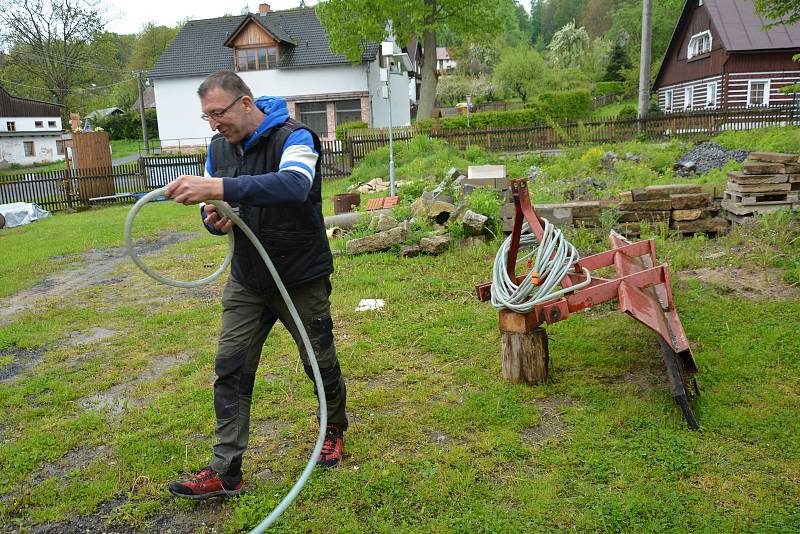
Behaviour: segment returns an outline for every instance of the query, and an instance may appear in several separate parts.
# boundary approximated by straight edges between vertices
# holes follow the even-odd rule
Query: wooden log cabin
[[[658,95],[659,108],[664,112],[681,112],[700,109],[787,106],[797,102],[797,94],[781,92],[781,88],[800,83],[800,62],[793,61],[792,57],[800,52],[800,23],[763,28],[771,22],[757,14],[752,0],[688,0],[684,6],[652,88]]]

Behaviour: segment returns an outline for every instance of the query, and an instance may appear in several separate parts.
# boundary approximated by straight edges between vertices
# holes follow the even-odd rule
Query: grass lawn
[[[638,103],[635,99],[615,103],[600,107],[592,111],[591,118],[597,120],[610,117],[616,117],[622,108],[626,106],[632,106],[637,109]]]
[[[800,521],[800,372],[798,326],[800,291],[780,280],[800,252],[797,219],[778,215],[716,241],[655,235],[660,258],[671,264],[676,302],[699,367],[702,395],[693,405],[702,429],[689,432],[670,394],[653,334],[608,304],[550,326],[551,380],[538,386],[510,385],[501,379],[497,311],[473,298],[473,285],[488,279],[497,243],[451,251],[441,256],[401,259],[391,253],[335,258],[333,309],[338,351],[348,383],[350,423],[343,467],[329,472],[318,471],[274,528],[278,532],[381,532],[692,531],[791,532]],[[223,282],[193,290],[170,288],[151,281],[118,252],[127,206],[78,213],[0,232],[0,247],[20,252],[0,256],[0,430],[0,530],[46,527],[51,531],[240,532],[254,527],[287,492],[303,468],[316,435],[313,393],[287,331],[277,327],[264,350],[254,394],[251,445],[245,460],[246,494],[226,501],[178,502],[167,493],[165,484],[206,464],[213,441],[213,367]],[[196,209],[163,202],[148,206],[137,221],[137,232],[154,251],[147,262],[170,276],[188,279],[208,274],[224,255],[225,243],[198,230]],[[606,247],[597,232],[582,229],[569,235],[585,255]],[[360,298],[385,298],[386,306],[378,312],[354,312]],[[50,282],[33,286],[50,271]],[[344,181],[325,185],[339,191]]]

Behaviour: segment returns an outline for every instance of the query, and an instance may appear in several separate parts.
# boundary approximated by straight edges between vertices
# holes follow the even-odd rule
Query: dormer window
[[[694,57],[708,53],[711,51],[712,41],[712,36],[709,30],[694,35],[689,39],[688,50],[688,59],[692,59]]]
[[[259,70],[264,70],[276,68],[278,59],[277,47],[258,47],[256,48],[238,48],[236,52],[237,64],[238,71]]]

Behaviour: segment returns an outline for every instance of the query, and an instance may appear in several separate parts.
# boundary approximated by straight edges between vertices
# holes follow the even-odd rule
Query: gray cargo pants
[[[281,295],[277,290],[266,295],[249,290],[230,276],[222,298],[223,307],[222,326],[215,368],[214,398],[216,419],[214,455],[210,467],[219,473],[233,475],[240,472],[243,454],[248,446],[251,398],[263,344],[276,320],[280,320],[291,334],[299,349],[306,373],[313,382],[313,374],[301,337]],[[330,313],[331,282],[325,277],[288,290],[307,332],[316,356],[322,377],[327,401],[328,421],[345,430],[349,424],[345,413],[346,390],[336,353],[332,329],[333,325]]]

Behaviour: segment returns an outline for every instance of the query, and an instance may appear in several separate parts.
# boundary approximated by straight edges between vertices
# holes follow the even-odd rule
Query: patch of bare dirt
[[[8,318],[32,308],[39,301],[46,298],[67,296],[79,290],[103,284],[111,284],[121,282],[125,277],[111,275],[124,261],[130,261],[125,247],[106,250],[92,250],[77,256],[76,266],[53,274],[37,285],[0,300],[0,321],[8,325]],[[199,234],[185,232],[167,235],[154,242],[137,246],[137,252],[143,256],[153,254],[166,246],[185,241]]]
[[[106,390],[89,397],[84,398],[78,401],[80,405],[92,410],[109,410],[112,417],[118,417],[124,413],[127,407],[147,405],[149,398],[135,398],[130,395],[131,391],[140,384],[158,379],[172,369],[189,360],[191,354],[184,352],[175,355],[161,356],[155,357],[148,367],[133,380],[116,385]]]
[[[716,289],[724,295],[733,296],[756,300],[769,299],[800,299],[800,286],[794,286],[787,284],[781,280],[782,270],[773,268],[756,269],[746,268],[710,267],[683,271],[678,274],[682,277],[698,279],[706,286]]]
[[[118,332],[104,328],[96,327],[87,332],[82,332],[74,331],[69,333],[69,337],[65,344],[65,345],[70,346],[88,344],[114,337],[118,334]]]
[[[30,534],[149,534],[153,533],[166,534],[215,534],[222,531],[219,526],[224,509],[224,499],[211,499],[197,503],[193,510],[168,509],[163,513],[149,519],[146,526],[139,528],[127,526],[109,524],[109,518],[113,516],[114,511],[128,500],[124,497],[117,497],[102,504],[100,508],[96,514],[78,517],[68,522],[48,523],[31,527]]]
[[[40,362],[43,356],[43,352],[38,350],[26,349],[9,348],[0,350],[0,358],[11,356],[13,358],[10,364],[0,365],[0,383],[12,383],[16,381],[18,377],[34,367]]]
[[[621,385],[634,390],[640,394],[643,394],[653,389],[668,388],[668,377],[664,363],[657,346],[654,346],[652,355],[638,362],[632,367],[625,370],[622,374],[618,375],[600,378],[600,381],[605,384],[614,385]]]
[[[539,399],[534,399],[532,403],[536,406],[539,411],[541,421],[538,425],[521,430],[521,435],[524,442],[532,446],[537,447],[551,439],[560,437],[568,432],[568,426],[563,418],[564,408],[572,405],[572,398],[565,396],[555,395]]]
[[[101,445],[96,447],[88,447],[75,449],[70,451],[63,457],[55,462],[46,464],[40,469],[30,475],[30,485],[35,486],[40,484],[46,480],[52,478],[63,478],[69,473],[81,469],[85,467],[94,460],[100,459],[107,463],[111,456],[109,447],[105,445]]]

